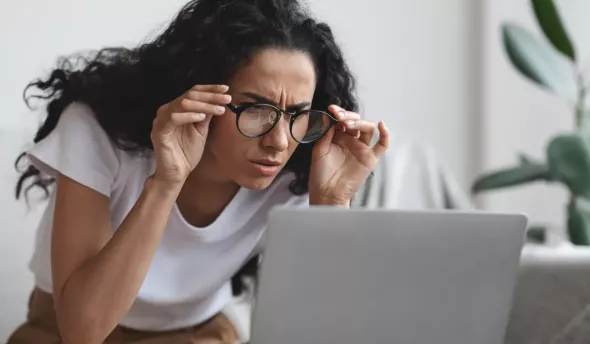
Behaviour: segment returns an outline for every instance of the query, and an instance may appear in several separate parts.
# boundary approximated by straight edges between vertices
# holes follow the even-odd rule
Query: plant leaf
[[[515,24],[506,23],[502,27],[503,41],[506,52],[510,60],[516,69],[523,75],[540,86],[559,95],[564,97],[569,100],[576,99],[577,95],[577,88],[571,63],[568,63],[565,59],[561,59],[558,53],[546,44],[540,42],[525,29]]]
[[[553,0],[532,0],[532,6],[538,23],[547,38],[556,49],[573,61],[577,60],[574,48],[562,23],[557,9]]]
[[[547,166],[543,164],[531,163],[526,163],[519,166],[498,171],[486,174],[476,180],[472,187],[472,193],[478,193],[484,191],[514,186],[536,181],[550,181],[552,177]]]
[[[590,206],[585,202],[578,199],[568,205],[568,215],[567,226],[569,239],[573,244],[586,246],[590,245]]]
[[[581,196],[590,199],[590,153],[584,140],[578,133],[559,135],[552,139],[547,148],[547,157],[549,169],[554,178],[566,184],[572,193],[577,196]]]

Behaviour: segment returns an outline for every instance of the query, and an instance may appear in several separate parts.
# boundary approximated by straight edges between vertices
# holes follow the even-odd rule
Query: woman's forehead
[[[293,98],[304,98],[299,100],[308,100],[313,94],[315,87],[315,72],[313,64],[311,60],[307,54],[300,52],[296,52],[272,49],[263,51],[257,54],[242,68],[238,70],[230,82],[234,92],[244,93],[248,92],[258,94],[266,98],[279,102],[282,97]]]

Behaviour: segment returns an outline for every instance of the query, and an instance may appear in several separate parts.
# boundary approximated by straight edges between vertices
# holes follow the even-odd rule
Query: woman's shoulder
[[[44,138],[33,146],[27,153],[29,159],[33,165],[46,174],[55,177],[60,173],[109,197],[117,181],[129,171],[141,168],[149,168],[150,164],[145,162],[146,159],[139,154],[131,154],[119,148],[102,127],[90,106],[84,103],[75,102],[68,105],[62,112],[53,130]]]
[[[60,115],[54,128],[50,134],[36,145],[44,145],[48,141],[59,141],[64,144],[96,147],[115,154],[117,150],[116,146],[99,122],[93,110],[89,105],[79,102],[73,102],[64,108]]]
[[[123,148],[125,145],[115,140],[100,123],[94,110],[88,104],[81,102],[73,102],[64,109],[59,120],[58,127],[62,127],[61,130],[56,130],[58,135],[66,136],[71,139],[78,141],[83,145],[89,145],[98,146],[99,148],[115,155],[120,164],[129,163],[136,160],[150,160],[153,154],[151,150],[127,149]]]
[[[108,139],[106,131],[100,126],[94,111],[90,106],[82,102],[72,102],[64,108],[60,115],[54,130],[61,135],[84,138],[83,134],[92,134],[91,138],[95,138],[96,134]]]

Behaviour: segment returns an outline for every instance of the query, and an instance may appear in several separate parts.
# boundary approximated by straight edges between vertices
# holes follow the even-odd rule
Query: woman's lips
[[[251,161],[251,163],[254,169],[259,173],[265,176],[274,176],[279,173],[281,169],[281,165],[273,162],[267,162],[259,161],[261,162],[255,161]]]

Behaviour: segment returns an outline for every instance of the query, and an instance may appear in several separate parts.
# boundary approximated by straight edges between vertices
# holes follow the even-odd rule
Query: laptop
[[[475,344],[500,344],[504,340],[527,222],[525,215],[476,213],[369,210],[350,210],[318,207],[309,209],[275,209],[270,215],[266,248],[261,266],[252,326],[252,344]]]

